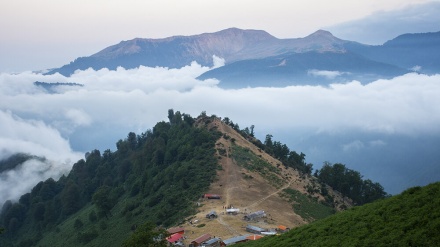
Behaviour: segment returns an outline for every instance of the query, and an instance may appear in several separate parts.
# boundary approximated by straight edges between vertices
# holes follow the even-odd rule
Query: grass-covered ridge
[[[394,246],[438,246],[440,242],[440,182],[423,187],[416,187],[406,190],[402,194],[361,206],[352,208],[348,210],[304,226],[294,229],[289,232],[279,236],[267,237],[257,241],[253,241],[239,246],[265,246],[269,247],[284,246]]]
[[[267,180],[270,184],[277,188],[282,187],[286,182],[279,177],[280,172],[277,168],[273,166],[263,159],[259,157],[252,152],[247,148],[241,147],[237,145],[232,145],[232,151],[231,155],[232,157],[238,165],[243,167],[250,171],[258,172],[261,176]]]

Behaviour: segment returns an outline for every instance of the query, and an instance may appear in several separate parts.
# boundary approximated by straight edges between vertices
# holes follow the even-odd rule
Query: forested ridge
[[[87,153],[85,159],[80,160],[74,164],[70,173],[57,181],[50,179],[38,183],[30,192],[21,196],[18,202],[7,201],[3,205],[0,218],[1,227],[6,229],[0,237],[0,246],[69,246],[87,245],[95,240],[94,245],[120,246],[123,240],[127,238],[133,229],[147,221],[164,226],[170,226],[195,212],[195,201],[205,192],[216,175],[217,163],[214,153],[215,141],[221,136],[218,131],[194,126],[195,119],[188,115],[169,110],[169,122],[159,122],[153,128],[139,135],[130,132],[126,138],[116,143],[117,151],[105,150],[102,154],[98,149]],[[49,237],[54,233],[58,233],[59,245],[54,238]],[[199,121],[211,121],[205,116],[197,119]]]
[[[166,227],[179,224],[187,217],[195,214],[197,210],[196,202],[214,180],[219,167],[215,144],[218,139],[227,137],[214,127],[209,128],[211,122],[218,117],[214,115],[209,117],[203,111],[197,118],[169,109],[168,114],[168,122],[159,122],[152,129],[138,135],[132,132],[116,143],[116,151],[107,150],[103,151],[96,150],[86,153],[85,157],[74,164],[69,174],[57,180],[49,179],[39,182],[29,193],[23,194],[17,202],[7,201],[3,204],[0,216],[0,229],[4,229],[0,237],[0,246],[120,246],[140,226],[148,230],[155,226]],[[358,172],[351,170],[340,164],[333,165],[326,163],[321,170],[316,170],[315,175],[321,184],[321,192],[313,188],[308,188],[310,194],[321,193],[326,199],[327,206],[334,206],[332,197],[326,193],[327,184],[339,190],[344,195],[360,205],[387,196],[380,184],[364,180]],[[226,116],[222,121],[266,153],[278,159],[283,165],[297,170],[304,176],[312,176],[313,165],[305,162],[305,154],[291,151],[286,145],[272,139],[269,133],[263,143],[254,137],[254,126],[241,129]],[[292,191],[286,191],[288,197],[295,198],[304,197],[304,201],[311,200]],[[19,155],[12,158],[14,164],[29,156]],[[316,210],[316,215],[327,215],[330,213]],[[366,188],[374,188],[372,196],[366,192]]]

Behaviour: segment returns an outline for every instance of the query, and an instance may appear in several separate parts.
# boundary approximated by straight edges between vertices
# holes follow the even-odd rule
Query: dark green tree
[[[99,211],[99,213],[103,215],[107,218],[109,217],[107,216],[111,216],[111,209],[113,208],[114,204],[114,203],[110,196],[111,188],[107,186],[103,186],[99,187],[92,197],[92,201],[96,206]]]
[[[161,228],[157,228],[153,223],[148,222],[137,228],[135,232],[123,243],[122,247],[164,247],[168,246],[168,241],[167,243],[166,237],[169,235],[166,230]]]
[[[69,215],[75,212],[80,208],[81,204],[80,192],[79,188],[77,184],[71,180],[68,180],[68,181],[65,187],[61,193],[61,197],[62,209],[64,215]]]

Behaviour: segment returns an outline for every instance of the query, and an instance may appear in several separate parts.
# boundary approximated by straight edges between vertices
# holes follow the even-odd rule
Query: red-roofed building
[[[169,237],[167,239],[168,242],[172,244],[180,241],[183,240],[183,236],[181,234],[177,233],[176,233],[174,234],[173,234]]]
[[[264,236],[258,235],[251,235],[246,238],[249,240],[257,240],[263,237]]]

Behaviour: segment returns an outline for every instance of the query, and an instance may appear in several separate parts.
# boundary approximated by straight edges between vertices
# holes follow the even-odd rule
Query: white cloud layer
[[[118,134],[105,147],[113,147],[117,139],[124,138],[129,131],[142,132],[152,127],[157,121],[166,120],[167,110],[171,108],[189,114],[195,117],[203,111],[223,117],[228,117],[243,127],[253,125],[262,133],[275,129],[296,132],[306,129],[316,133],[336,133],[350,130],[375,133],[415,136],[422,134],[440,135],[440,75],[427,76],[414,73],[387,80],[381,80],[365,85],[355,81],[347,84],[333,84],[328,87],[314,86],[291,86],[283,88],[248,88],[229,90],[219,88],[216,80],[201,81],[194,79],[209,69],[194,63],[181,69],[155,68],[142,67],[129,70],[121,68],[115,71],[105,69],[97,71],[90,70],[79,71],[67,78],[58,74],[46,76],[28,72],[13,75],[4,73],[0,75],[0,149],[12,152],[23,152],[44,156],[51,161],[50,168],[35,161],[23,166],[25,171],[34,172],[26,167],[47,170],[46,174],[51,176],[67,170],[66,169],[81,156],[71,150],[68,140],[100,147],[106,137]],[[71,82],[83,84],[83,87],[63,87],[56,93],[50,94],[32,83],[36,81],[51,82]],[[367,143],[354,141],[342,147],[345,151],[358,150],[364,146],[379,147],[387,144],[378,139]],[[6,186],[23,181],[17,177],[26,177],[18,171],[10,176]],[[76,150],[82,149],[81,144],[75,144]],[[126,131],[123,135],[119,134],[121,130]],[[86,136],[90,139],[84,140],[82,136]],[[220,63],[222,59],[215,58]]]
[[[27,192],[40,181],[45,180],[51,177],[57,179],[63,174],[67,174],[74,163],[82,157],[81,153],[72,151],[67,140],[62,137],[57,130],[46,125],[43,121],[38,120],[25,120],[15,116],[9,111],[0,110],[0,160],[8,158],[11,154],[18,153],[23,153],[46,158],[44,161],[33,159],[27,161],[14,170],[6,171],[0,174],[0,206],[5,200],[12,199],[18,199],[19,196]]]

